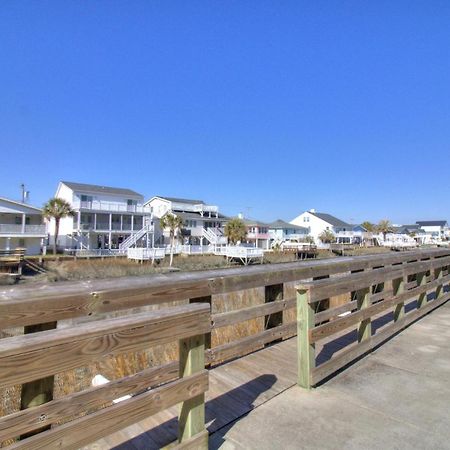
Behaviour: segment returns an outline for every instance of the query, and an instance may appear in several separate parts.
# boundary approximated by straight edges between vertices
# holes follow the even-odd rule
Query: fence
[[[337,278],[302,283],[298,288],[297,300],[299,369],[299,386],[310,388],[362,355],[371,350],[411,323],[447,301],[450,297],[450,293],[443,289],[450,281],[449,269],[450,256],[430,260],[413,262],[406,265],[395,265],[368,271],[341,276]],[[329,338],[356,327],[356,343],[346,347],[328,360],[316,367],[316,355],[315,348],[316,342]],[[332,295],[352,292],[349,303],[316,314],[318,304]],[[385,323],[391,320],[389,312],[393,312],[391,322],[373,333],[372,320],[378,319]]]
[[[76,449],[181,402],[179,425],[179,440],[181,444],[195,440],[200,448],[207,448],[207,438],[204,425],[204,393],[208,387],[208,374],[204,367],[204,334],[210,331],[210,318],[209,305],[193,304],[164,310],[93,322],[80,326],[57,330],[44,331],[30,335],[1,339],[0,344],[0,387],[33,381],[84,365],[108,355],[140,350],[179,339],[180,361],[148,369],[101,386],[72,394],[0,419],[0,441],[29,433],[55,422],[64,421],[124,395],[135,394],[132,398],[69,421],[60,426],[28,437],[10,446],[19,449],[52,448]]]
[[[51,283],[37,289],[33,286],[9,287],[0,293],[0,330],[24,326],[26,331],[36,334],[27,336],[21,341],[16,338],[0,339],[0,357],[5,356],[0,365],[0,383],[11,383],[13,378],[12,366],[4,363],[13,350],[7,346],[8,339],[16,339],[14,348],[26,359],[21,349],[23,344],[42,342],[42,330],[56,328],[57,322],[69,319],[96,319],[110,313],[136,313],[136,309],[153,305],[165,306],[170,302],[206,303],[205,310],[212,306],[211,327],[205,330],[205,364],[211,365],[250,353],[270,343],[295,336],[297,332],[295,283],[305,280],[315,279],[318,287],[314,290],[329,301],[320,301],[321,308],[315,314],[314,320],[318,326],[345,326],[341,319],[332,320],[336,315],[351,311],[352,320],[361,322],[381,310],[369,308],[391,307],[400,298],[404,301],[449,282],[448,269],[443,269],[450,264],[450,249],[432,249],[375,256],[347,257],[268,265],[264,265],[183,273],[161,274],[150,277],[132,277],[84,282]],[[335,296],[352,291],[360,291],[372,285],[378,285],[391,278],[410,277],[403,282],[405,296],[401,297],[401,289],[391,293],[389,286],[379,293],[377,289],[370,293],[370,307],[356,296],[342,305],[335,301]],[[56,370],[57,366],[44,364],[46,360],[34,359],[27,366],[35,381],[27,382],[26,371],[19,377],[14,379],[14,383],[26,383],[27,389],[22,389],[22,397],[28,389],[43,390],[43,380]],[[81,324],[68,333],[65,329],[44,332],[46,336],[61,338],[69,350],[71,341],[75,349],[85,336],[84,328],[92,325]],[[244,336],[234,332],[227,335],[220,333],[227,327],[241,326],[247,330],[249,321],[257,320],[260,325]],[[241,292],[247,300],[228,309],[229,294]],[[59,415],[48,414],[39,422],[40,426],[58,423]],[[94,408],[103,398],[100,390],[89,398]],[[305,341],[305,329],[301,327],[301,345],[314,346],[314,342]],[[110,319],[95,322],[95,330],[103,330]],[[433,279],[417,276],[417,281],[413,275],[433,270]],[[130,391],[112,391],[108,399],[117,398]],[[443,288],[438,288],[439,303],[448,298]],[[10,421],[3,418],[1,432],[10,429]],[[421,299],[420,314],[426,313],[430,307]],[[95,342],[114,342],[119,333]],[[165,338],[177,338],[173,329],[169,327]],[[396,326],[405,325],[413,316],[405,315],[405,322],[396,321]],[[58,403],[58,411],[71,407],[69,403]],[[43,403],[50,398],[43,392],[38,401]],[[319,378],[317,372],[311,376],[313,385]],[[51,430],[55,433],[66,425],[61,425]],[[371,347],[375,342],[372,338],[365,345]],[[125,427],[127,423],[120,417],[120,426]],[[337,275],[354,278],[343,281]],[[28,414],[27,409],[14,414]],[[131,315],[119,320],[131,320]],[[117,379],[112,386],[121,385]],[[317,305],[318,297],[312,297]],[[438,306],[434,299],[430,304]],[[302,301],[300,310],[306,304]],[[47,386],[51,396],[52,388]],[[365,270],[361,273],[347,274]]]

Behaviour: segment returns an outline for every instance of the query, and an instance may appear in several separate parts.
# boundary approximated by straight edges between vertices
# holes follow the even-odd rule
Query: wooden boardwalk
[[[209,389],[206,394],[206,418],[207,428],[210,434],[246,415],[255,408],[267,402],[283,392],[297,384],[297,338],[293,337],[232,361],[210,369],[209,384]],[[118,450],[157,449],[165,446],[177,440],[178,427],[177,418],[178,411],[177,407],[173,407],[85,447],[85,449],[101,450],[114,448]],[[356,332],[342,332],[337,338],[326,340],[316,346],[318,362],[324,362],[351,343],[356,341]]]

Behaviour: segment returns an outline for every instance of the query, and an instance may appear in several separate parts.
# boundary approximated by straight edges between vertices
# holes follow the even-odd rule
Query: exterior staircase
[[[153,233],[154,229],[154,226],[149,223],[143,226],[143,228],[136,232],[131,234],[130,236],[121,243],[119,245],[119,249],[122,250],[126,250],[136,245],[139,240],[143,238],[148,234]]]
[[[223,229],[219,228],[207,228],[203,229],[203,237],[206,238],[211,245],[227,245],[228,241],[227,237],[225,235],[224,237]]]

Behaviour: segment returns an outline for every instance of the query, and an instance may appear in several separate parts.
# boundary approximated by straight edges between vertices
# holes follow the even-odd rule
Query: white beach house
[[[438,240],[441,240],[450,238],[450,231],[447,220],[433,220],[431,221],[417,221],[416,224],[428,235]]]
[[[159,219],[168,213],[174,214],[183,220],[183,227],[182,232],[184,244],[197,245],[204,245],[208,244],[219,245],[227,244],[227,239],[223,235],[225,223],[230,219],[219,213],[219,206],[207,204],[202,200],[189,199],[159,196],[155,196],[145,203],[145,207],[150,207],[153,212],[154,217]],[[165,243],[169,244],[169,231],[164,230]]]
[[[47,238],[47,233],[46,226],[43,222],[41,209],[24,203],[0,197],[0,250],[13,250],[17,248],[25,248],[28,255],[34,255],[39,254]]]
[[[274,242],[283,242],[289,240],[302,240],[306,238],[309,234],[310,228],[296,225],[286,222],[280,219],[277,220],[268,224],[269,234],[270,240]]]
[[[144,196],[130,189],[61,181],[58,186],[55,197],[66,200],[75,212],[75,217],[67,217],[61,220],[58,241],[58,247],[68,249],[118,249],[126,240],[130,241],[131,236],[154,240],[155,225],[152,218],[151,207],[144,205]],[[54,221],[52,220],[49,225],[50,234],[54,236]]]
[[[326,230],[332,231],[335,235],[341,232],[352,232],[353,226],[327,213],[321,213],[317,212],[313,209],[302,213],[290,222],[291,224],[306,227],[310,229],[309,235],[314,239],[316,243],[319,241],[319,235]]]

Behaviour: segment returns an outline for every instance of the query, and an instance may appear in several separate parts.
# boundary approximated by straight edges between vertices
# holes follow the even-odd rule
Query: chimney
[[[242,220],[244,217],[242,212],[238,214],[238,218]]]
[[[310,209],[309,211],[310,213],[314,213],[317,211],[314,209]]]

